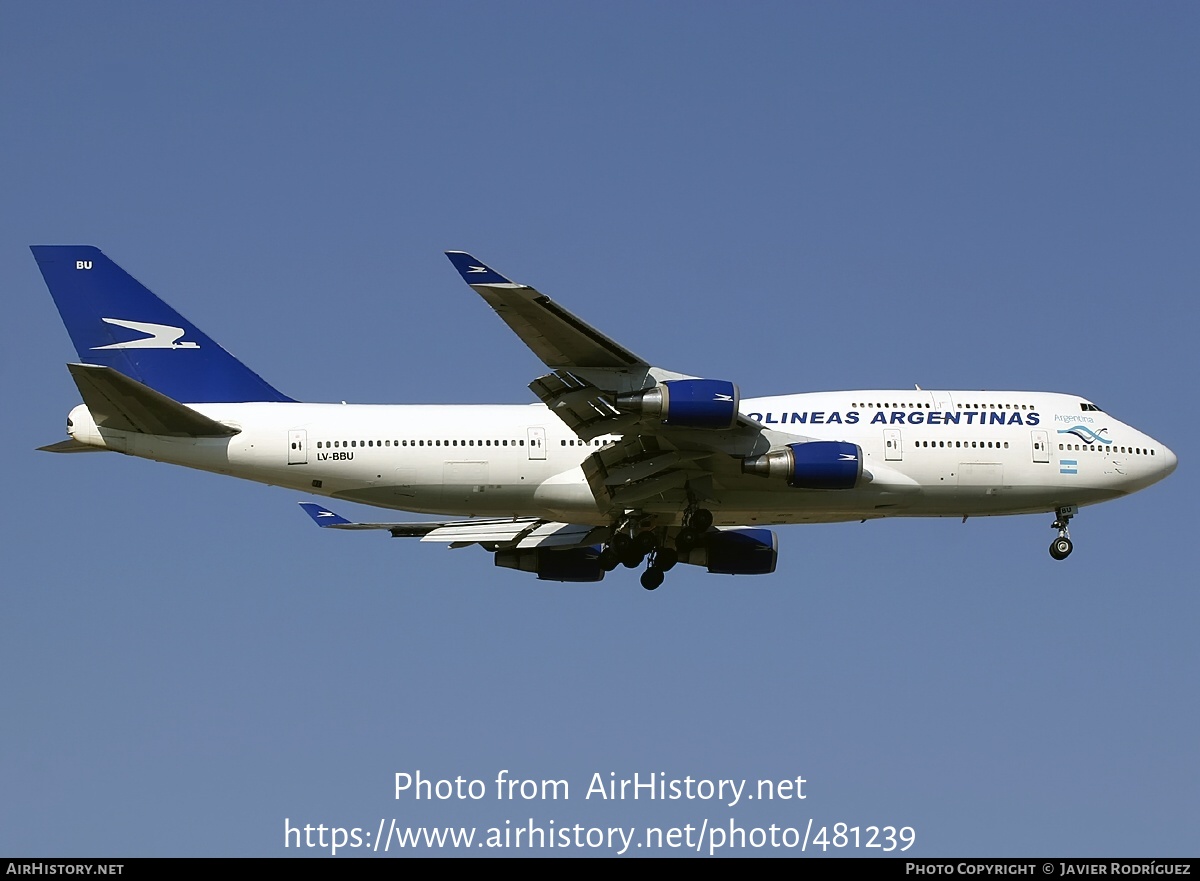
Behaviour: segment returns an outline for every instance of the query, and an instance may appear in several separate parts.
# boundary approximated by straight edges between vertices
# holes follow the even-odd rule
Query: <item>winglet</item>
[[[513,282],[489,267],[466,252],[460,251],[445,251],[446,255],[458,271],[466,283],[470,285],[481,285],[514,284]]]
[[[350,521],[319,505],[314,503],[300,503],[300,505],[318,526],[324,527],[344,525],[350,524]]]

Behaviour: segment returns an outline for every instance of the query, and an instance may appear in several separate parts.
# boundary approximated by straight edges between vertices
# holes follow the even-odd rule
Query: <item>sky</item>
[[[827,855],[866,856],[869,826],[914,830],[907,856],[1196,856],[1200,839],[1200,775],[1194,459],[1200,157],[1200,8],[1191,3],[477,3],[9,3],[0,3],[0,158],[6,174],[0,225],[7,480],[0,629],[0,853],[9,856],[330,856],[286,828],[454,827],[808,829],[859,827],[863,846],[827,847]],[[543,366],[463,283],[441,252],[461,248],[542,291],[656,365],[737,382],[745,396],[856,388],[1018,389],[1079,393],[1177,452],[1177,473],[1137,495],[1080,511],[1069,561],[1050,560],[1051,515],[781,527],[775,575],[728,578],[681,565],[654,594],[621,569],[599,584],[563,585],[493,566],[487,553],[312,528],[296,493],[116,455],[54,456],[34,449],[59,440],[78,395],[64,366],[76,357],[27,247],[32,244],[95,244],[283,392],[303,401],[525,403]],[[638,778],[803,782],[804,799],[599,799],[589,785]],[[410,849],[400,855],[617,856],[619,846]],[[481,780],[484,798],[396,793],[397,773],[430,781]],[[496,798],[500,772],[515,780],[566,780],[565,798]],[[799,849],[745,846],[715,855],[786,856]],[[395,516],[342,503],[338,512],[362,520]],[[694,853],[662,845],[624,856]],[[335,858],[384,855],[346,845]]]

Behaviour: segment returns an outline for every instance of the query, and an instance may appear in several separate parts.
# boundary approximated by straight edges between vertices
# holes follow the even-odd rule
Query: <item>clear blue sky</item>
[[[0,153],[5,171],[0,267],[7,311],[0,360],[7,397],[0,646],[0,854],[41,856],[284,855],[284,821],[375,828],[382,817],[415,824],[681,825],[687,823],[913,825],[916,855],[1196,856],[1200,825],[1195,469],[1200,173],[1200,9],[1189,3],[608,3],[8,3],[0,11]],[[1175,449],[1182,464],[1169,480],[1134,497],[1081,511],[1069,562],[1049,559],[1050,516],[782,528],[775,576],[732,579],[681,566],[654,595],[619,571],[598,586],[557,585],[493,567],[487,553],[312,529],[292,493],[114,455],[52,456],[33,449],[59,439],[77,394],[63,364],[76,357],[26,246],[38,243],[95,243],[283,391],[300,399],[384,402],[525,402],[541,366],[459,279],[440,252],[461,247],[552,296],[656,364],[738,382],[746,395],[863,387],[1061,390],[1081,394]],[[806,778],[806,801],[738,804],[583,800],[592,773],[707,778]],[[569,802],[397,802],[393,774],[492,779],[501,768],[516,777],[568,779]]]

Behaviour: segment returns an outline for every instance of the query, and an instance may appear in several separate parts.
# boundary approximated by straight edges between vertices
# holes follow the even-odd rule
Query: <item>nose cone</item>
[[[1147,435],[1139,433],[1138,438],[1144,445],[1139,450],[1146,455],[1136,454],[1126,461],[1131,465],[1125,491],[1134,492],[1146,488],[1162,480],[1175,471],[1178,461],[1176,454],[1162,443]],[[1130,447],[1128,452],[1135,452],[1135,448]]]
[[[1158,480],[1170,475],[1176,469],[1178,462],[1177,456],[1170,449],[1163,446],[1161,450],[1163,458],[1159,468]]]

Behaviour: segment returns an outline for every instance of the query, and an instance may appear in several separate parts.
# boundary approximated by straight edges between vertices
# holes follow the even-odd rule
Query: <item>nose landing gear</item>
[[[1078,511],[1077,506],[1072,505],[1068,506],[1062,506],[1056,509],[1056,520],[1050,525],[1058,531],[1058,536],[1050,545],[1049,552],[1052,558],[1060,561],[1066,559],[1072,551],[1073,545],[1069,535],[1068,523]]]

